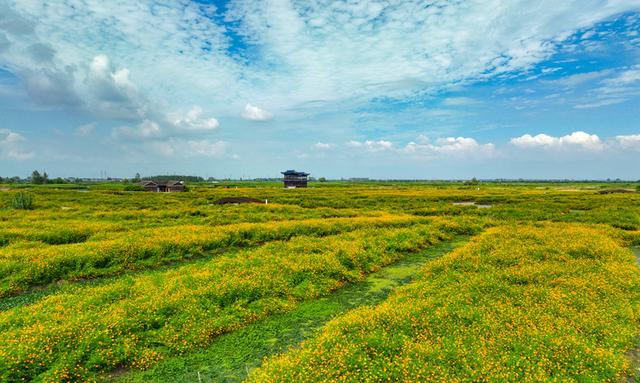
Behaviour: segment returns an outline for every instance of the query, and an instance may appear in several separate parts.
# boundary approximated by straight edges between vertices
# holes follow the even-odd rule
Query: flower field
[[[500,227],[489,230],[465,247],[429,264],[423,271],[420,280],[401,289],[379,306],[357,309],[329,323],[322,332],[299,349],[267,361],[263,368],[252,374],[251,382],[371,382],[392,381],[415,382],[466,382],[499,381],[537,382],[548,381],[617,381],[629,367],[624,355],[640,334],[640,272],[630,251],[596,229],[573,225],[546,224],[539,226]]]
[[[87,191],[33,188],[33,210],[14,210],[9,205],[15,190],[0,190],[0,382],[62,382],[125,381],[133,372],[176,361],[212,346],[220,337],[297,310],[306,302],[321,302],[328,296],[406,258],[461,237],[470,239],[468,244],[425,264],[413,280],[376,305],[357,307],[339,315],[317,330],[304,335],[301,346],[277,355],[267,355],[261,368],[239,370],[230,381],[283,382],[326,381],[372,382],[393,381],[431,382],[528,381],[620,381],[634,368],[626,355],[640,343],[640,271],[630,248],[640,245],[640,194],[600,195],[596,185],[533,184],[466,186],[460,184],[364,183],[352,184],[328,183],[304,190],[286,190],[260,183],[245,188],[194,186],[186,193],[161,194],[123,191],[119,185],[92,187]],[[233,195],[268,200],[268,204],[218,205],[214,201]],[[154,381],[172,381],[158,373]]]
[[[324,219],[315,219],[273,223],[245,223],[220,226],[196,225],[184,225],[143,229],[125,233],[115,232],[103,239],[83,243],[54,246],[25,244],[21,241],[0,249],[0,296],[17,292],[34,285],[48,283],[59,280],[74,280],[84,278],[109,276],[123,272],[158,266],[190,258],[213,256],[216,251],[250,246],[269,241],[287,239],[300,235],[314,235],[320,237],[360,228],[374,227],[406,226],[429,220],[420,217],[383,215],[379,217],[363,217]]]

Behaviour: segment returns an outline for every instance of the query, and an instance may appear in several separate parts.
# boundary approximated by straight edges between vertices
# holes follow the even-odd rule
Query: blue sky
[[[98,176],[102,170],[117,177],[173,173],[220,177],[274,177],[291,168],[309,171],[313,176],[435,179],[466,178],[609,178],[640,179],[640,0],[522,1],[516,0],[452,1],[188,1],[0,0],[0,176],[27,175],[34,169],[43,169],[53,176]]]

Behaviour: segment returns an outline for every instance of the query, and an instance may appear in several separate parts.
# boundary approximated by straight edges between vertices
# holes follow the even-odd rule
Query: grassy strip
[[[299,235],[325,236],[367,227],[380,227],[407,226],[421,221],[414,217],[386,215],[381,217],[322,219],[262,224],[239,224],[216,227],[187,225],[183,226],[140,230],[124,235],[118,239],[77,244],[28,248],[22,247],[9,247],[0,252],[0,297],[17,293],[33,286],[46,284],[61,280],[74,280],[110,276],[127,271],[148,269],[183,260],[201,257],[213,250],[249,246],[269,241],[286,239]]]
[[[117,235],[121,232],[148,228],[185,225],[189,224],[215,226],[242,223],[261,223],[283,221],[371,216],[378,216],[385,213],[373,211],[359,211],[351,209],[340,210],[327,208],[307,209],[296,206],[286,206],[273,204],[265,205],[254,204],[248,205],[205,205],[177,204],[168,209],[137,209],[133,206],[122,207],[113,211],[97,210],[96,205],[103,209],[99,200],[90,205],[81,205],[76,201],[58,202],[61,206],[46,210],[19,211],[15,210],[0,210],[0,247],[21,241],[42,242],[53,245],[79,243],[88,240],[104,240]]]
[[[152,265],[151,267],[137,267],[115,273],[108,275],[100,275],[92,277],[74,278],[70,278],[66,280],[61,280],[56,283],[52,283],[34,286],[27,289],[8,293],[4,296],[0,295],[0,312],[26,305],[32,304],[47,296],[66,290],[70,288],[83,286],[90,287],[98,286],[110,283],[116,278],[129,274],[134,274],[146,269],[151,269],[161,271],[173,267],[201,261],[224,253],[237,251],[239,249],[232,246],[227,246],[195,254],[187,254],[188,257],[179,259],[174,261],[166,260],[161,263]],[[347,232],[354,227],[340,226],[340,230],[336,230],[330,234],[324,231],[308,232],[304,235],[311,236],[320,236],[333,235],[343,232]],[[269,242],[278,241],[278,238],[259,242],[255,241],[243,244],[238,244],[238,246],[244,249],[263,245]],[[414,223],[425,222],[425,220],[413,222],[395,222],[388,227],[403,227]],[[470,220],[467,224],[473,230],[477,230],[478,224],[471,224]],[[384,227],[386,226],[377,224],[369,227]],[[284,240],[290,239],[293,235]],[[26,249],[33,250],[27,247]]]
[[[120,383],[157,382],[208,382],[238,382],[244,379],[248,370],[258,367],[264,357],[282,352],[316,333],[321,326],[333,317],[356,307],[375,304],[385,299],[392,290],[411,281],[426,262],[441,256],[466,242],[466,237],[435,245],[422,252],[411,254],[395,263],[367,276],[362,281],[354,283],[340,289],[327,297],[301,303],[295,310],[279,315],[274,315],[237,331],[221,336],[208,347],[183,356],[171,358],[146,371],[132,371],[127,374],[114,376],[107,380]]]
[[[254,250],[221,256],[208,261],[160,272],[151,272],[124,277],[104,286],[73,289],[46,298],[34,304],[0,313],[0,380],[8,382],[27,380],[44,381],[84,380],[119,366],[144,369],[167,357],[181,354],[206,345],[221,334],[233,331],[272,314],[291,310],[301,301],[317,298],[347,283],[362,280],[363,276],[399,259],[409,252],[419,251],[433,244],[456,235],[473,231],[472,227],[454,222],[435,221],[429,225],[416,225],[405,228],[382,228],[364,229],[327,238],[301,237],[295,241],[271,243]]]
[[[545,224],[534,226],[503,227],[491,229],[465,247],[427,265],[421,279],[399,290],[379,306],[356,309],[330,322],[319,335],[301,348],[272,359],[250,377],[249,382],[372,382],[389,381],[454,382],[507,381],[530,382],[553,381],[616,382],[630,367],[625,355],[639,335],[640,303],[640,272],[630,251],[598,229],[570,224]]]

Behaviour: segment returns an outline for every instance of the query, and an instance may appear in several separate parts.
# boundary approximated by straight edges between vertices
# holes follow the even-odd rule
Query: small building
[[[280,173],[284,175],[284,188],[306,188],[308,180],[309,173],[294,171],[296,170],[289,170]]]
[[[148,180],[146,181],[141,181],[140,184],[145,190],[153,192],[182,192],[186,191],[184,181],[172,181],[174,180],[166,181],[160,181]]]

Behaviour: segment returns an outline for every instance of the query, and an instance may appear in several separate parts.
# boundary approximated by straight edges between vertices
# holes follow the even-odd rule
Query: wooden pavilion
[[[301,172],[293,170],[289,170],[280,173],[284,175],[284,188],[306,188],[308,180],[309,173]]]

